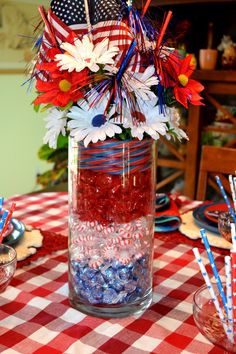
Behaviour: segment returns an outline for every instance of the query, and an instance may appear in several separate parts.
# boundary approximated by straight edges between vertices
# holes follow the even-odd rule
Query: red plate
[[[218,217],[219,213],[224,211],[228,211],[228,208],[226,203],[215,203],[217,204],[212,204],[205,208],[204,211],[204,215],[207,219],[212,221],[213,222],[218,223]]]

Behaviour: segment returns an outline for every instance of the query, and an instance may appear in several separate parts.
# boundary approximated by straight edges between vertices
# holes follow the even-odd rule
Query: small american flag
[[[90,18],[92,26],[92,36],[94,44],[101,42],[105,38],[109,38],[109,42],[113,45],[119,47],[120,51],[116,59],[116,66],[120,67],[122,61],[129,48],[133,38],[125,21],[121,21],[125,12],[125,8],[123,2],[119,0],[89,0],[90,14]],[[83,0],[53,0],[47,16],[48,24],[45,28],[44,34],[39,55],[39,63],[50,61],[47,57],[47,50],[55,46],[52,40],[51,32],[56,40],[58,46],[63,42],[65,42],[70,33],[73,31],[76,35],[81,36],[89,32],[86,22],[85,8]],[[131,71],[140,72],[140,57],[137,52],[133,57],[130,63]],[[47,80],[46,76],[42,74],[37,75],[42,79]]]

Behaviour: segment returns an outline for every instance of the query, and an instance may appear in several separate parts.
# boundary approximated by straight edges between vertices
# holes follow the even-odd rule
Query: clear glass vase
[[[134,140],[129,141],[107,140],[105,142],[91,143],[87,148],[70,137],[69,150],[69,274],[69,298],[72,306],[88,314],[100,317],[122,317],[143,312],[150,304],[152,300],[152,270],[156,176],[155,175],[155,141],[147,139],[142,141]]]

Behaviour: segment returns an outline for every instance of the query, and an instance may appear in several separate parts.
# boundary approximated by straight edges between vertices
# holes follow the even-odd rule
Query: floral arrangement
[[[202,104],[200,93],[203,89],[202,85],[191,78],[194,68],[191,62],[191,54],[182,59],[176,50],[166,45],[167,39],[166,30],[172,16],[171,11],[167,14],[160,29],[155,29],[145,15],[151,0],[147,0],[141,11],[134,8],[131,1],[117,0],[115,8],[108,8],[111,21],[99,21],[99,15],[93,19],[88,0],[83,0],[80,6],[84,7],[85,23],[73,12],[68,12],[67,7],[63,1],[52,1],[48,14],[42,7],[39,8],[45,29],[43,35],[38,38],[35,46],[37,54],[34,67],[30,78],[36,79],[37,98],[33,101],[36,110],[48,111],[46,122],[47,131],[43,142],[53,148],[57,148],[57,140],[60,135],[69,135],[84,143],[84,146],[111,138],[122,139],[142,139],[146,136],[156,140],[161,136],[165,136],[168,140],[172,136],[178,139],[187,138],[186,133],[179,127],[179,114],[176,108],[181,105],[187,108],[189,104],[198,105]],[[76,4],[72,1],[67,1],[71,4]]]
[[[193,71],[191,56],[181,59],[176,51],[166,45],[166,30],[172,14],[167,14],[160,29],[155,29],[145,15],[151,0],[139,11],[133,7],[132,1],[118,0],[53,0],[48,13],[40,6],[40,10],[45,28],[43,36],[35,43],[38,49],[35,66],[31,78],[35,78],[38,95],[34,102],[36,109],[49,111],[46,120],[47,131],[44,140],[50,147],[60,149],[63,145],[63,136],[72,136],[69,146],[69,262],[69,277],[70,301],[73,306],[88,313],[108,317],[129,315],[136,311],[140,312],[149,306],[151,302],[152,271],[151,266],[154,223],[155,180],[154,145],[152,139],[157,140],[160,136],[182,138],[187,136],[179,125],[179,115],[176,106],[180,103],[187,108],[189,103],[201,104],[200,92],[204,87],[190,78]]]

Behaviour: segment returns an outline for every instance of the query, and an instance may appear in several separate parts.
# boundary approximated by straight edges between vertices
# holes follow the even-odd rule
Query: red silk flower
[[[70,73],[67,71],[60,71],[57,64],[54,60],[55,55],[61,53],[59,49],[51,48],[47,54],[48,58],[52,60],[51,62],[43,63],[37,65],[37,69],[41,71],[46,72],[49,77],[48,82],[37,78],[36,88],[41,94],[35,99],[34,104],[50,104],[61,107],[64,107],[71,101],[75,102],[84,97],[83,93],[80,88],[85,86],[87,82],[88,75],[88,71],[85,69],[80,72],[76,72],[74,71]]]
[[[199,94],[205,87],[197,81],[189,78],[193,72],[194,68],[191,63],[192,55],[188,55],[182,60],[178,59],[174,52],[168,59],[164,65],[163,72],[164,72],[163,85],[165,86],[167,85],[173,87],[173,90],[176,100],[181,103],[184,107],[188,108],[188,103],[195,105],[203,105],[202,101],[201,103],[202,98]]]

